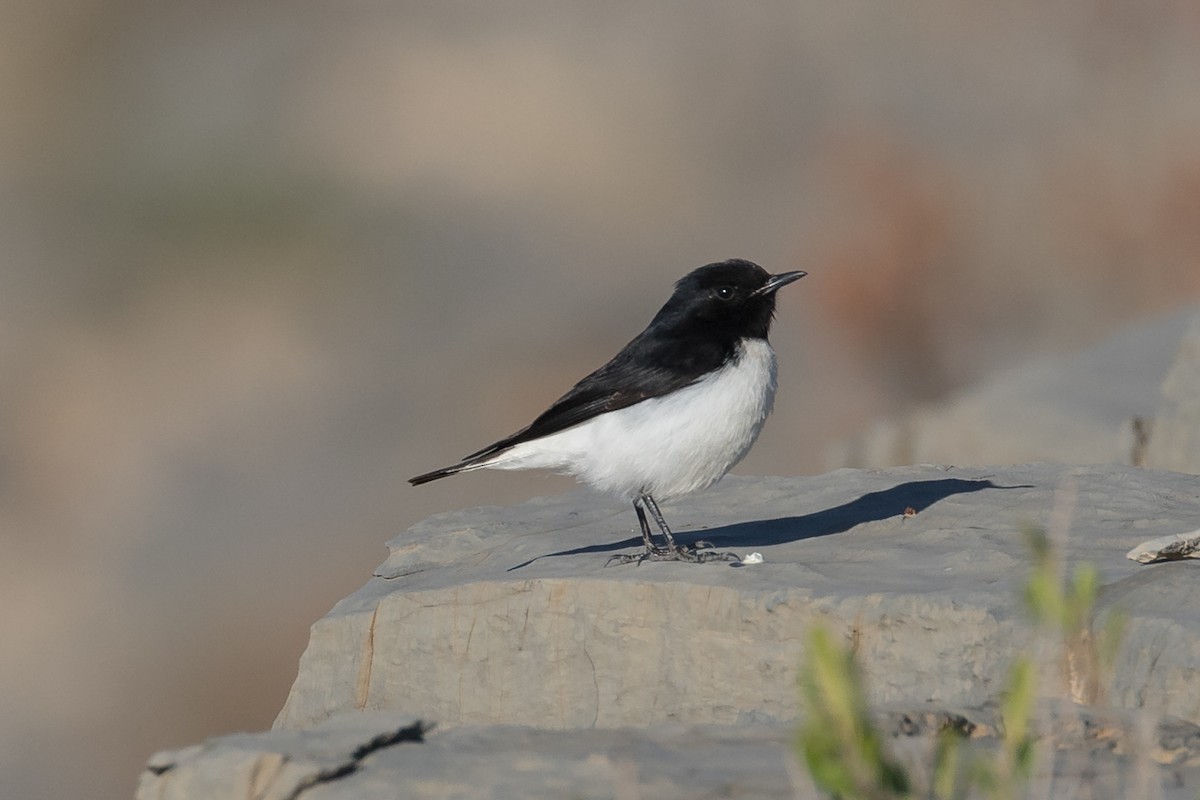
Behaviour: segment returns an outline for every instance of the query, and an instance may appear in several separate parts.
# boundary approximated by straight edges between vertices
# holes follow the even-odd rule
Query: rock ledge
[[[1065,548],[1067,565],[1086,560],[1098,565],[1102,584],[1101,615],[1118,606],[1129,618],[1110,699],[1117,707],[1163,709],[1200,723],[1195,666],[1200,660],[1200,589],[1194,561],[1140,567],[1124,556],[1138,542],[1200,528],[1200,483],[1195,476],[1113,465],[1086,467],[1027,465],[986,468],[905,467],[878,471],[841,470],[812,478],[733,478],[664,510],[685,541],[705,537],[721,549],[763,552],[765,563],[753,565],[651,563],[604,567],[609,555],[639,548],[632,511],[611,500],[584,492],[534,500],[511,508],[481,508],[435,516],[391,541],[391,555],[368,583],[315,625],[293,689],[275,725],[279,730],[306,728],[340,711],[403,711],[448,727],[504,723],[553,729],[614,728],[672,722],[695,724],[788,723],[799,714],[795,678],[806,630],[817,620],[841,632],[856,646],[874,703],[978,707],[996,699],[1014,653],[1029,642],[1018,599],[1029,565],[1021,527],[1050,524],[1056,490],[1068,481],[1076,488]]]

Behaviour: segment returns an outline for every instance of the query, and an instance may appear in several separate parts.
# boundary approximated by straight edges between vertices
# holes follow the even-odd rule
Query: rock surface
[[[1136,546],[1127,553],[1127,558],[1145,564],[1187,558],[1200,558],[1200,529],[1187,533],[1176,534],[1147,541]]]
[[[796,674],[806,630],[822,621],[855,645],[874,703],[976,707],[997,698],[1013,654],[1030,643],[1018,598],[1030,559],[1020,530],[1031,523],[1061,530],[1062,507],[1071,512],[1069,528],[1061,531],[1068,566],[1086,560],[1099,567],[1102,614],[1119,607],[1128,617],[1110,698],[1117,706],[1163,710],[1199,723],[1200,585],[1195,561],[1141,567],[1124,556],[1138,542],[1200,528],[1200,481],[1195,476],[1112,465],[1082,468],[1025,465],[995,468],[910,467],[878,471],[842,470],[812,478],[732,478],[663,510],[684,541],[705,537],[721,549],[762,552],[766,562],[755,565],[653,563],[604,567],[609,555],[640,548],[632,510],[605,497],[579,492],[505,508],[480,508],[432,517],[391,541],[391,555],[367,584],[314,625],[295,685],[275,724],[280,731],[307,728],[343,710],[395,710],[438,722],[443,728],[504,723],[551,729],[614,728],[674,722],[693,724],[788,723],[798,716]]]
[[[881,467],[917,463],[992,464],[1052,461],[1059,463],[1125,463],[1200,473],[1200,334],[1196,333],[1200,315],[1195,308],[1166,317],[1136,324],[1077,354],[1040,359],[997,373],[941,403],[921,408],[899,418],[879,422],[865,433],[830,449],[829,467]],[[1162,413],[1171,431],[1158,437],[1149,432],[1163,402],[1160,388],[1170,369],[1172,377],[1164,388],[1168,399]],[[1192,321],[1190,368],[1181,370],[1180,342],[1189,326]],[[1144,454],[1149,445],[1154,455]]]
[[[1195,473],[1200,473],[1200,315],[1197,315],[1180,344],[1175,360],[1162,387],[1162,403],[1151,433],[1145,456],[1145,466]]]
[[[793,725],[706,726],[662,724],[636,730],[581,730],[567,733],[512,726],[465,726],[448,731],[432,730],[410,717],[387,713],[340,714],[308,731],[226,736],[184,750],[155,754],[139,782],[137,800],[391,800],[395,798],[541,798],[606,797],[668,800],[701,797],[810,800],[820,797],[796,759]],[[1144,746],[1132,741],[1133,719],[1068,707],[1055,707],[1042,734],[1048,751],[1033,779],[1044,797],[1085,796],[1100,800],[1149,797],[1157,789],[1164,800],[1193,799],[1200,784],[1200,728],[1173,720],[1150,733]],[[895,711],[877,715],[890,749],[917,779],[930,762],[936,733],[948,724],[970,735],[969,752],[984,757],[995,750],[995,712]]]
[[[276,732],[269,734],[233,734],[180,750],[158,753],[151,757],[139,781],[137,796],[140,800],[178,800],[208,798],[254,798],[258,800],[287,800],[358,771],[367,757],[384,749],[423,741],[427,726],[412,718],[394,714],[343,715],[305,732]]]

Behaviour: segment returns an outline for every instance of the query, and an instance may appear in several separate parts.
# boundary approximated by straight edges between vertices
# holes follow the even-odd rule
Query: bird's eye
[[[736,292],[733,286],[722,286],[714,289],[714,294],[718,299],[725,300],[730,300],[735,296]]]

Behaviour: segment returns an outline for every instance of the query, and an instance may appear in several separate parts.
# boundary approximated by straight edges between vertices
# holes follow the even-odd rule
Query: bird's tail
[[[488,467],[492,462],[494,453],[489,450],[485,450],[467,457],[458,463],[410,478],[408,481],[411,485],[416,486],[459,473],[472,471]]]
[[[408,480],[411,485],[416,486],[465,471],[479,468],[479,465],[459,464],[443,468],[419,475]]]
[[[507,440],[502,440],[469,455],[456,464],[413,477],[408,482],[414,486],[430,482],[445,477],[463,472],[467,472],[491,466],[498,460],[498,456],[511,447],[511,437]]]

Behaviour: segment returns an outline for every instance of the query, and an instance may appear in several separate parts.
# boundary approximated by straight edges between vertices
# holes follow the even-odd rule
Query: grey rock
[[[1181,372],[1176,352],[1196,309],[1135,324],[1080,352],[1063,356],[1043,358],[996,373],[945,401],[923,407],[901,417],[878,422],[865,433],[831,448],[827,460],[830,467],[881,467],[917,463],[992,464],[1049,461],[1060,463],[1126,463],[1178,469],[1200,457],[1200,404],[1200,361],[1191,361],[1190,371],[1174,379],[1165,417],[1171,432],[1159,435],[1149,432],[1160,404],[1160,388],[1169,371]],[[1185,443],[1190,456],[1180,455]],[[1200,355],[1200,344],[1192,347]],[[1143,455],[1149,445],[1153,453]]]
[[[1200,529],[1189,533],[1175,534],[1146,541],[1132,548],[1125,556],[1131,560],[1141,563],[1155,563],[1160,561],[1175,560],[1186,558],[1200,558]]]
[[[674,724],[643,731],[594,730],[563,733],[516,726],[466,727],[424,734],[424,727],[406,716],[369,714],[340,714],[308,731],[243,734],[215,739],[200,746],[154,756],[140,778],[137,800],[241,800],[248,797],[264,800],[363,800],[404,798],[525,798],[620,797],[689,798],[712,794],[759,798],[792,798],[791,740],[795,730],[774,726],[699,728]]]
[[[1145,454],[1145,465],[1152,467],[1200,474],[1200,315],[1196,315],[1180,344],[1173,364],[1162,386],[1162,404],[1152,430]]]
[[[1056,489],[1072,485],[1069,530],[1061,531],[1067,566],[1086,560],[1098,565],[1101,585],[1100,617],[1119,607],[1129,617],[1109,696],[1119,707],[1160,709],[1200,723],[1195,667],[1200,661],[1200,583],[1193,563],[1179,562],[1146,568],[1126,560],[1125,553],[1139,541],[1200,527],[1200,488],[1194,476],[1113,465],[1075,468],[1041,464],[993,468],[910,467],[878,471],[841,470],[812,478],[728,478],[716,487],[663,509],[684,541],[705,537],[721,549],[762,552],[764,563],[754,565],[651,563],[604,567],[609,555],[639,548],[632,511],[614,500],[581,491],[506,508],[482,508],[434,516],[392,540],[390,556],[373,578],[314,625],[293,689],[275,724],[280,731],[306,728],[344,710],[402,710],[447,727],[504,723],[548,729],[615,728],[674,722],[693,724],[787,723],[798,715],[796,676],[806,632],[815,622],[828,625],[856,647],[873,703],[980,707],[999,696],[1012,655],[1031,642],[1019,598],[1029,559],[1021,528],[1033,524],[1056,528]]]
[[[411,718],[389,714],[351,713],[336,716],[308,731],[234,735],[152,758],[139,783],[138,800],[240,800],[244,798],[326,800],[609,797],[666,800],[700,797],[813,800],[819,797],[794,749],[795,726],[778,724],[736,726],[660,724],[641,729],[554,731],[515,726],[467,726],[430,732]],[[1131,791],[1139,777],[1164,798],[1194,798],[1200,779],[1200,727],[1174,719],[1149,728],[1146,743],[1139,742],[1135,717],[1052,703],[1039,734],[1046,754],[1033,779],[1044,796],[1058,797],[1067,791],[1101,800],[1149,796]],[[948,727],[964,734],[968,758],[989,758],[997,749],[998,714],[992,709],[942,710],[922,708],[881,710],[875,717],[891,751],[921,785],[926,784],[937,734]]]
[[[181,800],[205,798],[254,798],[258,800],[291,800],[323,783],[336,780],[359,769],[366,758],[379,750],[422,740],[428,726],[413,718],[397,714],[339,716],[304,732],[275,732],[271,734],[234,734],[172,752],[160,752],[151,757],[139,780],[137,795],[138,800]]]

